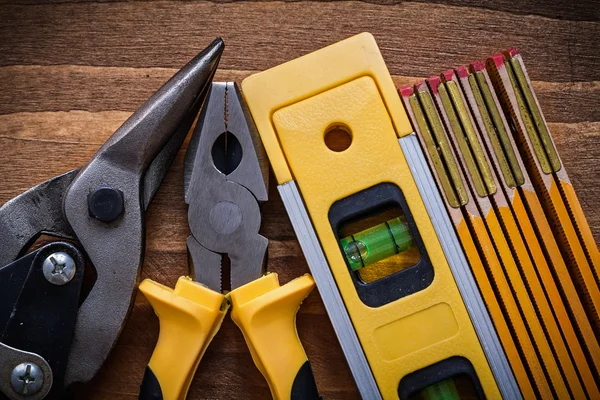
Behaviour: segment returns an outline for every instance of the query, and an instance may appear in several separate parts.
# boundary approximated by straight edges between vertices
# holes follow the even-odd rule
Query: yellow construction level
[[[279,189],[363,398],[408,398],[412,395],[466,390],[476,396],[489,398],[520,398],[520,392],[460,246],[410,123],[373,37],[365,33],[248,78],[242,84],[243,92],[264,144],[279,184]],[[400,267],[366,279],[362,272],[377,266],[384,258]],[[329,137],[346,137],[346,148],[329,143]],[[458,192],[455,201],[462,202],[465,194]]]

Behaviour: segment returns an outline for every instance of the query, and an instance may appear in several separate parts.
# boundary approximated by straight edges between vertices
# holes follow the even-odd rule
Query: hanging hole
[[[350,128],[344,124],[338,123],[332,125],[326,130],[324,138],[326,144],[329,149],[336,152],[340,152],[344,151],[349,148],[352,142],[352,134]]]
[[[211,152],[214,165],[223,174],[228,175],[232,173],[239,165],[242,159],[242,148],[240,143],[233,133],[226,131],[220,135],[214,143]]]

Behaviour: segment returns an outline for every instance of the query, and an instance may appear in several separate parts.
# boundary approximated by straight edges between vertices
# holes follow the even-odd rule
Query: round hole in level
[[[344,124],[337,123],[330,126],[325,132],[324,141],[328,148],[333,151],[337,152],[341,152],[349,148],[352,142],[352,134],[350,128]]]

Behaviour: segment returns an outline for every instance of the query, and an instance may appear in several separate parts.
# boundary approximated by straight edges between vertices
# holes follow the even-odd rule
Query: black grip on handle
[[[140,387],[139,400],[163,400],[163,397],[161,388],[157,378],[149,366],[147,366]]]
[[[321,400],[321,397],[319,396],[316,384],[310,363],[308,359],[300,368],[293,382],[291,396],[291,400]]]

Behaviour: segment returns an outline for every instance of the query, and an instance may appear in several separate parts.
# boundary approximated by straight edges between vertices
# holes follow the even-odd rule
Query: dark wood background
[[[105,140],[153,91],[217,35],[224,37],[226,47],[216,79],[241,81],[245,77],[363,31],[373,32],[398,86],[514,46],[520,48],[564,162],[575,186],[597,241],[600,237],[600,68],[600,4],[593,1],[533,0],[520,3],[509,0],[305,1],[233,1],[222,3],[210,1],[166,1],[0,0],[0,204],[45,179],[83,165]],[[188,231],[182,188],[182,150],[148,212],[146,257],[142,275],[172,286],[188,270],[185,241]],[[187,398],[194,399],[268,399],[270,391],[254,366],[240,332],[228,317],[203,359]],[[134,399],[158,334],[158,322],[149,304],[138,294],[133,312],[116,347],[96,378],[78,391],[80,398],[109,399]],[[317,291],[312,292],[298,313],[298,329],[313,366],[319,390],[325,399],[358,398],[356,389]],[[309,271],[271,178],[271,202],[264,210],[263,232],[270,240],[269,269],[278,272],[283,283]]]

